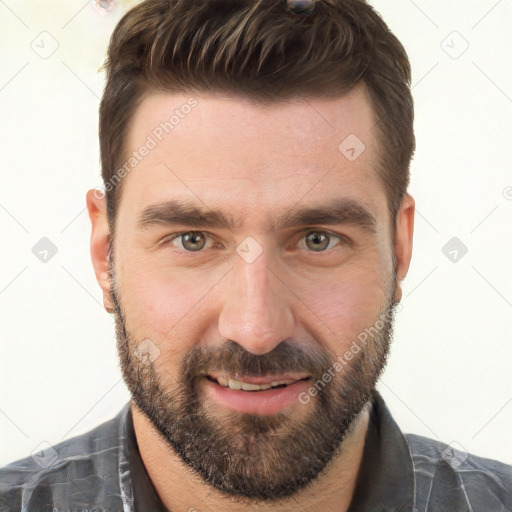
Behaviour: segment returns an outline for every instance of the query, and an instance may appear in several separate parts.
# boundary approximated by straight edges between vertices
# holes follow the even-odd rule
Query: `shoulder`
[[[53,446],[48,445],[38,452],[0,468],[0,510],[20,510],[41,512],[72,509],[77,510],[90,510],[93,503],[93,510],[120,510],[119,485],[117,475],[120,443],[119,428],[122,416],[127,411],[127,405],[116,417],[83,434],[64,441]],[[116,478],[109,478],[110,474]]]
[[[467,510],[493,512],[512,511],[512,466],[503,463],[495,460],[477,456],[467,452],[459,443],[455,442],[450,444],[413,434],[403,434],[409,447],[415,475],[417,503],[417,509],[434,510],[444,510],[440,507],[432,506],[434,502],[445,503],[458,503]]]

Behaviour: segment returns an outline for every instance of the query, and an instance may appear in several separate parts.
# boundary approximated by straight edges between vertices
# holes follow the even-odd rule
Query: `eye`
[[[174,242],[178,241],[181,247],[177,247],[187,252],[195,252],[200,251],[206,247],[208,236],[204,232],[198,231],[190,231],[187,232],[175,234],[170,238],[164,239],[163,243],[171,243],[176,246]]]
[[[205,232],[201,231],[189,231],[187,232],[175,233],[166,237],[162,241],[163,244],[171,244],[179,249],[183,252],[199,252],[205,249],[212,248],[214,241],[212,237]],[[300,241],[299,248],[304,249],[303,240],[306,248],[313,252],[325,252],[332,248],[340,242],[344,245],[349,245],[350,242],[344,237],[324,230],[311,230]],[[220,243],[218,247],[222,247]]]
[[[335,235],[327,231],[315,230],[316,231],[311,231],[304,237],[306,247],[314,252],[324,252],[328,249],[332,248],[336,244],[333,242],[338,242],[340,241],[346,244],[348,243],[346,239],[341,236]]]

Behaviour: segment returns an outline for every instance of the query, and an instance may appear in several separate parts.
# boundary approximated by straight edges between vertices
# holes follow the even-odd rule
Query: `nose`
[[[292,337],[294,330],[294,319],[290,299],[293,295],[287,287],[268,266],[268,258],[265,250],[255,261],[248,263],[237,256],[234,263],[234,269],[228,274],[229,278],[224,284],[223,304],[219,319],[219,334],[224,338],[235,342],[242,346],[248,351],[256,355],[261,355],[272,351],[280,342]]]

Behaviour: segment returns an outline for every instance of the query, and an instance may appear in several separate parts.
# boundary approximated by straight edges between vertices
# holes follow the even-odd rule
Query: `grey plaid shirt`
[[[512,512],[512,466],[455,450],[443,443],[420,436],[402,433],[393,419],[380,394],[375,391],[372,412],[366,437],[363,459],[350,512]],[[161,502],[146,472],[138,450],[129,402],[117,416],[84,434],[62,442],[47,450],[0,468],[0,511],[53,512],[108,512],[158,512],[167,510]]]

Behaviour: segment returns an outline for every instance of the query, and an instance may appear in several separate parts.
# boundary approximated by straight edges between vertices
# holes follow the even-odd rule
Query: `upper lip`
[[[290,381],[297,381],[309,378],[310,376],[306,374],[293,373],[277,374],[273,374],[262,376],[255,376],[240,374],[214,373],[207,374],[210,378],[217,379],[218,377],[240,381],[247,383],[260,385],[269,384],[273,382]]]

